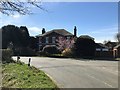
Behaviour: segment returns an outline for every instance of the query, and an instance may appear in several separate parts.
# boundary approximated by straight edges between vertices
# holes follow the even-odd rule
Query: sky
[[[74,27],[75,25],[77,28],[77,34],[78,38],[80,35],[88,35],[94,38],[95,38],[95,42],[102,43],[103,43],[104,40],[107,40],[116,41],[115,36],[118,31],[118,3],[116,2],[42,2],[41,5],[43,8],[47,10],[47,12],[43,10],[37,9],[39,8],[31,7],[31,8],[34,14],[28,15],[23,16],[23,15],[16,14],[11,16],[7,16],[2,14],[0,14],[0,27],[4,26],[9,24],[19,26],[25,26],[28,28],[30,36],[35,36],[42,33],[41,32],[42,28],[45,28],[46,31],[49,31],[55,29],[64,29],[72,33],[73,33]]]

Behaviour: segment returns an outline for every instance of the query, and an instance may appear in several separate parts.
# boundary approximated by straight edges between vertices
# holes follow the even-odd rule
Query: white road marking
[[[108,86],[113,88],[113,86],[109,84],[104,81],[102,81],[99,79],[98,79],[91,75],[86,75],[88,76],[95,79],[100,82],[104,83],[104,84],[108,85]]]

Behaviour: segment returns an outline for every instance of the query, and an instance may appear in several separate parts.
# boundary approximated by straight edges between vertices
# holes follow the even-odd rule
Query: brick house
[[[109,47],[104,45],[105,44],[100,43],[96,43],[96,49],[95,56],[98,57],[103,57],[112,58],[113,57],[113,53],[112,50],[109,49]]]
[[[105,46],[109,47],[109,50],[112,51],[113,51],[113,48],[119,43],[115,42],[108,41],[105,45]]]
[[[113,52],[113,56],[116,58],[120,58],[120,44],[118,44],[118,45],[114,47]]]
[[[44,28],[42,30],[42,34],[40,34],[36,36],[38,40],[38,47],[39,49],[37,50],[41,51],[42,50],[44,46],[49,45],[57,45],[57,41],[59,37],[61,37],[69,40],[70,39],[74,37],[76,37],[76,30],[77,32],[76,25],[74,29],[74,34],[71,33],[64,29],[54,29],[50,31],[46,32]]]
[[[96,43],[96,51],[109,51],[109,47],[104,45],[105,44],[100,43]]]

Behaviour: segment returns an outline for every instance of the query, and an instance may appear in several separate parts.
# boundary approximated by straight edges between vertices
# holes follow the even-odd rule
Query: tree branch
[[[1,0],[0,3],[0,12],[3,14],[9,15],[17,13],[16,12],[23,15],[29,14],[33,14],[32,13],[30,9],[30,6],[34,6],[42,10],[47,11],[47,10],[43,8],[40,4],[42,3],[40,2],[35,1],[37,0],[26,0],[26,2],[21,2],[18,0],[12,1],[12,2],[9,0],[3,0],[5,1]]]

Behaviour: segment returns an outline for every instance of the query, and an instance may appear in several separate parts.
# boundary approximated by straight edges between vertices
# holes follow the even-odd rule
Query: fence
[[[113,51],[96,51],[95,53],[95,57],[108,58],[113,58]]]

